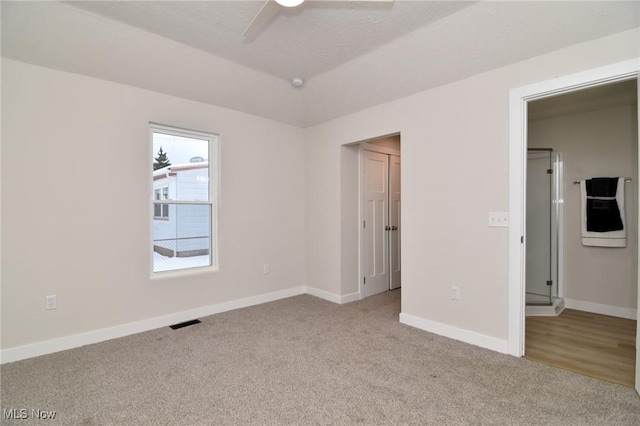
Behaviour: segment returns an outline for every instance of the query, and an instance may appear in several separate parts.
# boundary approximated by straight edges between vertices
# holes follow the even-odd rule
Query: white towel
[[[582,244],[586,246],[613,247],[626,247],[627,243],[626,233],[625,207],[624,202],[625,178],[618,178],[616,194],[616,199],[620,213],[623,229],[621,230],[606,232],[591,232],[587,231],[587,217],[586,208],[587,202],[586,181],[580,181],[581,194],[582,238]]]

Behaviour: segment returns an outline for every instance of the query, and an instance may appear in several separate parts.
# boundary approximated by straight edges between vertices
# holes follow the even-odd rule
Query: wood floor
[[[589,376],[632,387],[635,380],[635,359],[636,321],[569,309],[565,309],[558,317],[526,317],[525,356],[528,359]]]

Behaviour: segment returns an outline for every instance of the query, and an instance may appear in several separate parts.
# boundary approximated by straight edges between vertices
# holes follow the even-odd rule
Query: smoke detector
[[[302,87],[304,84],[304,79],[300,77],[293,77],[291,80],[292,87],[293,86],[297,88]]]

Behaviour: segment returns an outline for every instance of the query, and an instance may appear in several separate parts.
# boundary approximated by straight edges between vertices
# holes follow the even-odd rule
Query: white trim
[[[363,143],[360,143],[358,149],[358,291],[360,298],[364,298],[365,260],[365,237],[363,224],[365,223],[364,186],[364,164]]]
[[[508,342],[504,340],[463,329],[440,323],[404,313],[400,313],[399,318],[400,322],[407,325],[429,332],[491,350],[502,353],[508,353]]]
[[[359,144],[362,152],[363,150],[380,153],[382,154],[393,155],[400,157],[402,153],[398,150],[369,143],[363,142]]]
[[[525,144],[522,142],[526,136],[526,104],[523,100],[523,95],[518,91],[510,90],[509,113],[509,208],[510,222],[508,236],[509,245],[508,298],[508,353],[515,356],[522,356],[524,352],[524,315],[525,293],[523,288],[525,268],[524,261],[524,245],[521,240],[524,236],[524,202],[525,190],[524,173],[526,169]]]
[[[361,296],[359,292],[357,292],[345,295],[340,295],[322,290],[312,287],[305,287],[305,293],[337,304],[344,304],[359,300],[360,300]]]
[[[6,349],[0,351],[0,364],[8,363],[101,342],[172,325],[194,319],[283,299],[304,294],[308,294],[338,304],[344,304],[360,300],[360,292],[343,295],[339,295],[310,287],[300,286],[292,288],[230,301],[152,318],[64,337]]]
[[[182,322],[215,314],[261,304],[299,295],[305,294],[305,287],[301,286],[288,289],[216,304],[190,310],[147,319],[92,331],[7,349],[0,351],[0,364],[8,363],[61,351],[130,335],[168,326]]]
[[[635,320],[637,319],[637,309],[620,307],[616,306],[570,299],[564,299],[566,309],[573,309],[587,312]]]
[[[510,90],[509,98],[509,210],[510,214],[509,243],[508,321],[508,354],[521,357],[524,353],[525,294],[524,283],[525,269],[524,252],[526,241],[522,245],[521,238],[526,233],[524,208],[526,195],[524,190],[526,166],[525,160],[527,123],[527,102],[534,100],[613,82],[637,78],[640,70],[640,57],[630,60],[597,68]]]

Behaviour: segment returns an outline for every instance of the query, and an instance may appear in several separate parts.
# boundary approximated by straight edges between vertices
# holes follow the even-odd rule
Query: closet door
[[[388,219],[389,181],[389,166],[388,155],[368,151],[364,151],[363,191],[364,199],[363,205],[364,217],[363,231],[364,235],[364,273],[363,296],[367,297],[385,291],[389,289],[389,256],[388,252],[390,228]]]

